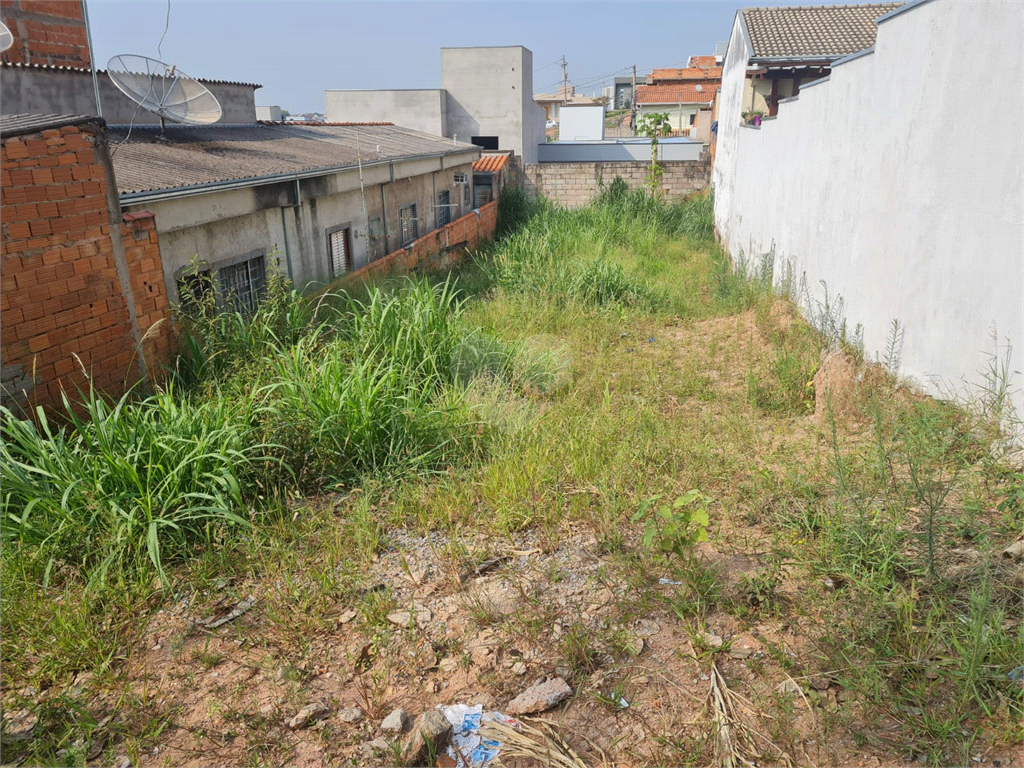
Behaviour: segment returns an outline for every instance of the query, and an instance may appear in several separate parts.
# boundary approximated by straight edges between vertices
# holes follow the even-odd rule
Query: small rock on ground
[[[432,613],[428,608],[418,605],[414,605],[411,610],[405,609],[393,611],[387,615],[387,619],[393,624],[400,627],[408,627],[411,621],[421,628],[426,626],[432,620]]]
[[[406,764],[421,765],[429,753],[438,754],[448,745],[453,733],[453,726],[440,710],[431,710],[421,715],[414,723],[412,731],[407,738],[404,745],[403,754]]]
[[[381,731],[389,733],[402,733],[406,726],[408,719],[406,712],[403,709],[399,708],[394,710],[381,722],[380,727]]]
[[[364,715],[362,709],[355,707],[353,708],[349,708],[342,710],[339,714],[340,719],[344,722],[349,723],[358,723],[363,719]]]
[[[566,681],[560,677],[545,682],[531,687],[521,693],[508,704],[506,711],[510,714],[530,714],[544,711],[555,706],[568,697],[572,695],[572,690]]]
[[[314,702],[302,708],[294,717],[289,720],[287,724],[290,729],[294,730],[305,727],[311,722],[322,718],[329,712],[329,708],[324,704],[320,702]]]

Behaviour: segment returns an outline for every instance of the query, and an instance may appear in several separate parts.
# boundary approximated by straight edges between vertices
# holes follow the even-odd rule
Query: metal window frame
[[[453,220],[451,209],[451,195],[450,190],[442,190],[437,193],[435,223],[435,228],[439,228],[447,225]],[[443,203],[442,198],[446,198]]]
[[[242,256],[230,259],[217,265],[214,274],[218,306],[223,309],[242,312],[243,314],[255,312],[266,290],[268,274],[267,254],[266,250],[258,249]],[[245,266],[244,282],[246,287],[245,293],[239,293],[237,299],[232,300],[233,287],[225,285],[230,276],[223,274],[226,271]],[[262,262],[262,283],[254,287],[252,264],[258,260]]]
[[[418,231],[418,214],[417,203],[413,202],[399,207],[399,236],[401,240],[400,246],[404,248],[417,240],[419,236]],[[411,212],[410,220],[412,231],[412,236],[408,241],[405,237],[403,215],[407,212]]]
[[[351,221],[325,229],[325,234],[328,263],[332,278],[337,278],[354,270],[353,235]],[[346,259],[345,272],[341,274],[336,273],[334,265],[334,255],[332,247],[332,236],[338,231],[349,230],[346,240]]]

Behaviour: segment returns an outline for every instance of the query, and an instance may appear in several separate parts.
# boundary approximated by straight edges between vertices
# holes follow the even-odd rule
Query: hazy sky
[[[256,93],[257,104],[276,104],[293,112],[323,111],[325,88],[440,88],[439,48],[449,46],[523,45],[533,51],[535,92],[553,91],[561,82],[562,72],[557,60],[565,54],[570,82],[588,95],[635,63],[639,76],[655,66],[682,65],[691,54],[713,54],[715,42],[727,39],[736,9],[751,2],[618,2],[614,3],[500,2],[347,2],[170,0],[170,23],[160,57],[192,76],[261,83],[264,87]],[[102,68],[114,54],[131,53],[155,57],[167,14],[167,0],[87,0],[96,56]]]

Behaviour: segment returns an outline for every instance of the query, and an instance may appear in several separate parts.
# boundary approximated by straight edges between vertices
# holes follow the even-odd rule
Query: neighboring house
[[[903,5],[898,2],[857,5],[755,8],[746,8],[737,12],[728,48],[725,68],[729,84],[723,81],[723,97],[728,100],[730,110],[737,113],[758,113],[774,117],[781,99],[798,95],[801,85],[828,76],[832,62],[873,46],[877,31],[876,18]],[[736,105],[736,92],[741,86],[743,91]]]
[[[38,406],[60,410],[63,392],[74,400],[78,390],[88,391],[90,383],[99,391],[116,396],[136,382],[158,375],[171,356],[171,327],[160,252],[152,214],[144,210],[123,216],[117,199],[104,122],[97,117],[66,115],[0,116],[0,217],[3,223],[0,277],[0,403],[25,413]]]
[[[474,144],[485,150],[510,150],[521,156],[527,164],[536,162],[536,145],[545,139],[544,115],[533,99],[532,52],[521,46],[500,47],[442,48],[440,52],[442,77],[440,89],[382,90],[326,90],[327,122],[368,121],[389,122],[424,133],[456,139]]]
[[[613,108],[616,110],[622,110],[631,109],[633,105],[633,77],[616,77],[614,80],[614,95]],[[647,78],[642,76],[635,79],[638,86],[648,84]]]
[[[706,85],[698,82],[667,85],[650,85],[637,87],[637,116],[638,120],[645,115],[659,113],[667,114],[673,132],[684,136],[695,135],[698,122],[698,115],[702,110],[707,111],[709,116],[712,105],[716,97],[717,84]],[[710,121],[707,129],[710,131]],[[707,141],[706,137],[701,140]]]
[[[104,70],[97,70],[101,110],[97,106],[85,26],[83,0],[65,0],[59,3],[48,0],[20,0],[16,3],[4,2],[0,10],[0,16],[15,38],[12,47],[0,55],[0,114],[59,114],[102,115],[108,124],[133,122],[137,124],[158,122],[157,116],[142,108],[117,89]],[[219,100],[223,113],[219,123],[250,123],[256,120],[255,90],[261,87],[257,84],[197,78]]]
[[[721,81],[722,71],[721,67],[712,65],[710,66],[691,66],[684,68],[666,68],[654,69],[651,74],[647,76],[648,83],[652,85],[705,84],[713,83],[717,85]]]
[[[587,106],[604,105],[605,101],[603,97],[588,97],[584,95],[576,95],[574,86],[570,85],[564,88],[560,88],[553,93],[535,95],[534,100],[537,105],[544,109],[546,120],[559,122],[561,118],[561,107],[569,105],[578,105]]]
[[[251,308],[271,270],[278,270],[300,289],[322,286],[408,244],[472,210],[472,163],[480,157],[479,147],[386,124],[305,124],[283,123],[236,126],[170,126],[161,137],[158,128],[118,126],[110,129],[114,168],[121,206],[128,211],[149,210],[155,214],[169,296],[174,303],[212,287],[223,304],[233,293],[236,302]]]

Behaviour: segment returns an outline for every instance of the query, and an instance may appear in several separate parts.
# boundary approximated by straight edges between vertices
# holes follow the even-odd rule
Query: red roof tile
[[[714,100],[719,84],[716,82],[701,84],[651,85],[637,86],[636,104],[676,104],[681,102],[685,104],[696,103],[707,104]],[[698,86],[701,90],[697,90]]]
[[[502,169],[508,160],[509,154],[483,154],[473,165],[473,171],[484,173],[497,173]]]

